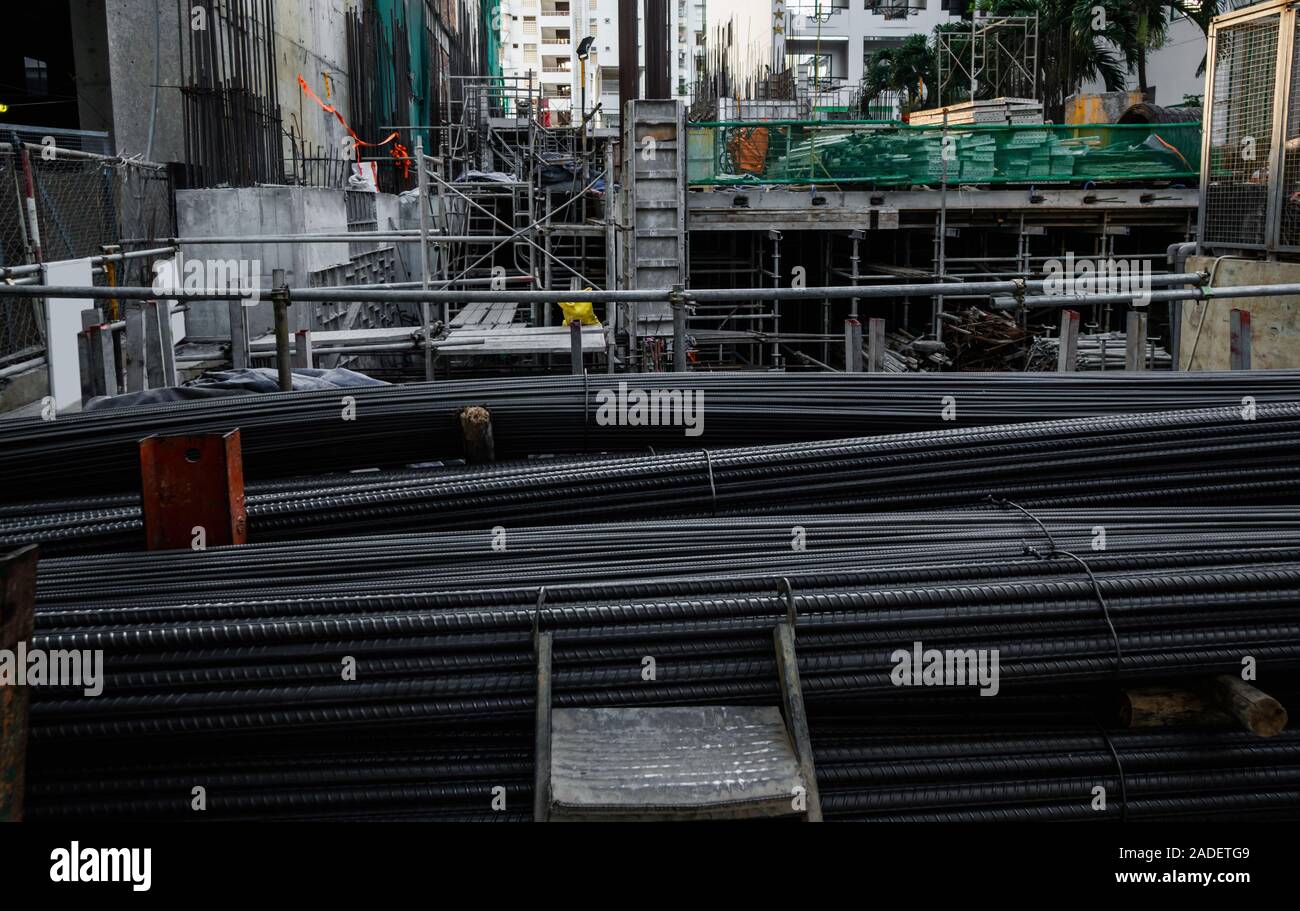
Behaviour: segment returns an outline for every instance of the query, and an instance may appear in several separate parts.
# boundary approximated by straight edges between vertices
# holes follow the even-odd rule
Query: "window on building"
[[[815,17],[820,16],[824,17],[830,15],[836,10],[848,10],[850,5],[850,0],[791,0],[787,5],[787,10],[799,16]]]
[[[832,56],[828,53],[821,54],[809,53],[787,55],[787,64],[795,69],[802,75],[822,77],[832,77]]]
[[[864,0],[864,5],[866,9],[886,19],[904,19],[927,8],[927,0]],[[941,3],[949,3],[955,8],[965,0],[940,0]]]
[[[32,58],[24,58],[26,88],[28,95],[43,95],[48,94],[48,67],[45,61]]]
[[[864,38],[863,45],[863,55],[864,63],[868,61],[874,54],[880,51],[900,47],[904,40],[900,37],[875,37],[869,36]]]

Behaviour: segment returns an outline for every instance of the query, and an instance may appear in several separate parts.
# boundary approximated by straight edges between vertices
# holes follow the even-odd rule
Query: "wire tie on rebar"
[[[999,506],[1015,508],[1033,521],[1042,530],[1050,545],[1049,551],[1045,554],[1030,546],[1026,546],[1026,551],[1042,559],[1049,559],[1056,556],[1063,556],[1074,560],[1087,574],[1095,596],[1101,608],[1103,617],[1110,633],[1115,654],[1114,674],[1118,677],[1121,671],[1123,654],[1120,639],[1110,614],[1108,606],[1096,577],[1092,570],[1084,560],[1072,553],[1059,548],[1050,532],[1041,520],[1022,506],[1007,499],[998,499],[989,494],[988,499]]]
[[[1117,678],[1120,674],[1122,663],[1122,650],[1120,640],[1098,581],[1092,570],[1084,560],[1072,553],[1058,549],[1053,553],[1073,559],[1082,567],[1090,581],[1096,598],[1102,610],[1102,614],[1111,635],[1115,653],[1115,662],[1114,673]]]
[[[706,449],[701,450],[704,455],[706,464],[707,474],[711,492],[712,504],[712,513],[716,518],[717,504],[717,493],[711,457],[711,453]]]
[[[1123,765],[1118,752],[1104,726],[1098,720],[1097,724],[1099,732],[1114,761],[1120,788],[1120,807],[1119,822],[1127,822],[1127,796],[1126,777]]]
[[[784,596],[786,607],[786,618],[792,630],[796,629],[797,623],[797,613],[794,595],[791,583],[787,577],[780,577],[778,580],[778,592]]]
[[[1057,545],[1052,535],[1043,522],[1023,507],[1018,504],[1006,499],[1001,499],[997,498],[992,495],[988,495],[987,499],[991,502],[1002,507],[1011,507],[1018,510],[1034,522],[1040,528],[1048,541],[1052,552],[1057,551]]]

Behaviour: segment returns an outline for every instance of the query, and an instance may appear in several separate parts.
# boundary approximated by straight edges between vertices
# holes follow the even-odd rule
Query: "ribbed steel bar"
[[[1300,502],[1300,468],[1290,456],[1300,429],[1300,404],[1256,404],[1246,413],[1241,406],[1059,420],[781,445],[671,450],[661,454],[574,460],[545,459],[493,465],[356,474],[255,484],[248,489],[249,540],[260,542],[435,529],[482,529],[582,522],[628,522],[648,518],[759,515],[773,511],[800,513],[931,509],[1009,501],[1037,507],[1242,503],[1283,504]],[[128,497],[59,498],[0,509],[0,547],[40,542],[50,554],[134,549],[142,545],[140,506]],[[404,565],[395,557],[384,570]]]

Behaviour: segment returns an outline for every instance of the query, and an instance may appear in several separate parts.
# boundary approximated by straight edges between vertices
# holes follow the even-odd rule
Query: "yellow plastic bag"
[[[566,325],[573,320],[578,320],[581,325],[599,325],[599,321],[595,316],[592,302],[559,302],[563,317],[563,321]]]

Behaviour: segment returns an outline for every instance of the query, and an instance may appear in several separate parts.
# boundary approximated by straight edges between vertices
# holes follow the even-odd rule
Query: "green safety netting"
[[[690,124],[688,142],[688,180],[696,185],[846,183],[855,182],[879,185],[958,184],[1113,181],[1197,178],[1200,166],[1201,124],[1003,125],[948,126],[920,127],[889,121],[748,121]]]

